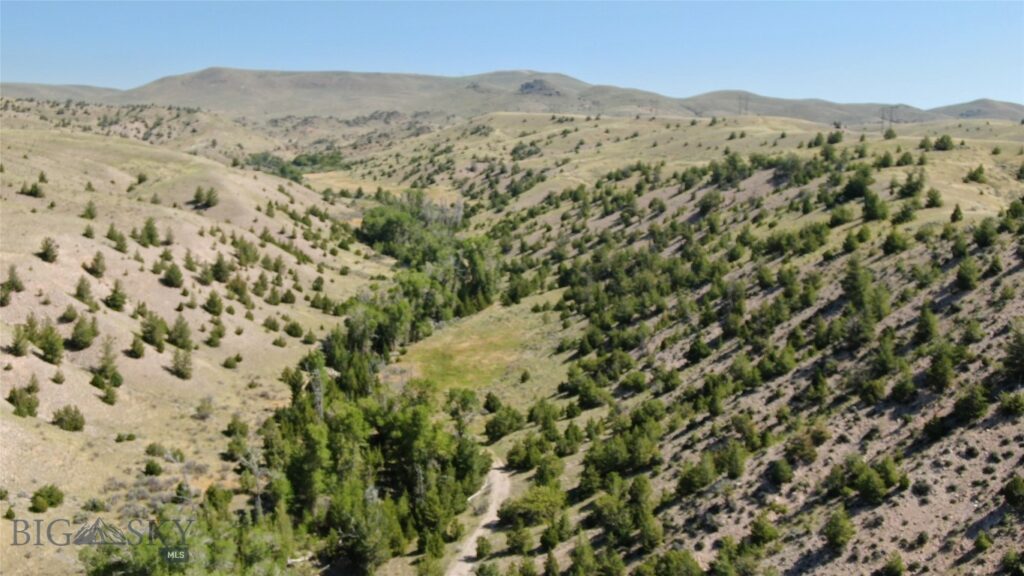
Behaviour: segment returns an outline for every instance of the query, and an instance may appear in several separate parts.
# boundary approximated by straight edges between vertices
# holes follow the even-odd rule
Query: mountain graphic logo
[[[123,545],[127,544],[127,540],[123,532],[116,527],[106,524],[101,518],[97,518],[92,524],[87,524],[78,530],[73,539],[73,544],[78,545],[99,545],[106,544]]]

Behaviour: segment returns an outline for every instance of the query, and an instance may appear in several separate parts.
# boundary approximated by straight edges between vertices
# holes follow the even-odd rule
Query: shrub
[[[957,288],[963,291],[974,290],[978,285],[980,276],[980,272],[975,261],[972,257],[968,256],[962,260],[957,270],[955,283]]]
[[[490,556],[492,549],[492,545],[489,539],[483,536],[477,538],[476,543],[476,559],[480,560]]]
[[[14,415],[20,417],[33,417],[37,415],[39,400],[31,385],[21,388],[12,388],[7,397],[7,401],[13,405],[14,409]]]
[[[1024,573],[1024,560],[1016,550],[1011,549],[1004,554],[1000,562],[1000,566],[1005,573],[1016,576],[1019,576]]]
[[[56,329],[52,324],[47,323],[40,334],[36,343],[40,347],[42,359],[47,362],[58,366],[62,362],[64,351],[64,341]]]
[[[172,373],[179,378],[186,380],[192,378],[192,366],[191,351],[184,349],[176,349],[173,356],[171,370]]]
[[[58,409],[54,412],[53,419],[53,424],[66,431],[81,431],[84,427],[85,423],[85,419],[81,412],[77,406],[69,405]]]
[[[986,183],[987,179],[983,165],[979,164],[976,168],[970,170],[964,178],[964,183]]]
[[[780,486],[792,481],[793,475],[793,471],[791,466],[787,460],[783,459],[772,461],[768,468],[768,479],[773,483]]]
[[[831,514],[822,532],[826,540],[828,546],[834,550],[842,550],[854,535],[855,529],[844,508],[840,507],[838,510]]]
[[[216,290],[212,290],[210,294],[203,306],[204,310],[214,316],[219,316],[222,314],[224,307],[223,302]]]
[[[213,414],[213,403],[211,397],[205,397],[198,403],[194,417],[199,420],[206,420]]]
[[[974,542],[974,547],[977,552],[981,553],[986,551],[991,547],[993,543],[991,537],[986,531],[982,530],[979,533]]]
[[[879,576],[902,576],[905,571],[905,567],[902,558],[899,553],[893,553],[888,559],[881,569],[878,571]]]
[[[1013,326],[1010,336],[1005,345],[1002,372],[1007,381],[1014,384],[1018,384],[1024,381],[1024,324],[1018,322]]]
[[[501,407],[485,425],[485,433],[491,443],[495,442],[506,435],[519,429],[524,425],[525,420],[521,413],[510,407]]]
[[[176,288],[182,287],[184,282],[184,277],[182,271],[176,264],[172,263],[167,267],[160,281],[166,286]]]
[[[104,304],[113,310],[118,311],[123,310],[127,300],[127,295],[124,290],[122,282],[120,280],[116,280],[111,293],[107,297],[103,299]]]
[[[698,492],[712,483],[718,475],[714,460],[709,454],[704,454],[698,462],[694,463],[689,462],[684,464],[680,474],[676,489],[676,493],[680,496],[687,496]]]
[[[1001,492],[1008,506],[1020,512],[1024,512],[1024,478],[1014,475],[1003,488]]]
[[[498,515],[502,524],[512,526],[518,523],[529,526],[554,519],[564,506],[566,495],[564,491],[557,487],[551,486],[535,486],[530,487],[522,496],[515,499],[508,500],[500,507]]]
[[[879,504],[884,498],[887,491],[885,483],[877,471],[865,465],[860,471],[856,479],[856,488],[860,496],[872,504]]]
[[[779,537],[779,531],[768,518],[766,513],[761,513],[755,519],[751,526],[750,540],[754,544],[759,546],[767,544],[775,540]]]
[[[36,491],[31,498],[31,502],[30,511],[37,513],[45,512],[50,508],[60,506],[64,500],[64,495],[62,491],[53,484],[47,484]]]
[[[22,292],[24,289],[24,285],[18,274],[16,266],[12,265],[8,269],[7,279],[0,285],[11,292]]]
[[[1024,415],[1024,393],[1005,393],[1001,394],[1000,399],[999,409],[1002,414],[1012,417],[1019,417]]]
[[[91,346],[98,333],[95,317],[90,321],[83,316],[78,319],[73,328],[71,336],[69,340],[69,344],[72,349],[78,351],[86,349]]]
[[[148,459],[145,463],[143,471],[144,475],[149,476],[158,476],[162,474],[163,470],[162,466],[156,461],[152,459]]]
[[[144,357],[145,353],[145,346],[142,337],[138,334],[134,334],[132,342],[128,351],[128,355],[133,358],[139,359]]]
[[[115,405],[117,400],[117,395],[115,387],[111,385],[107,384],[107,385],[102,386],[103,391],[103,395],[100,397],[101,401],[109,405]]]
[[[967,423],[973,422],[981,418],[987,413],[989,406],[988,398],[983,388],[979,385],[972,385],[958,399],[955,404],[953,414],[960,422]]]
[[[38,255],[44,262],[53,263],[57,261],[59,253],[59,247],[53,238],[47,237],[42,241]]]
[[[519,555],[526,555],[534,546],[534,542],[530,531],[524,526],[520,524],[512,529],[507,535],[506,539],[508,548],[511,553]]]

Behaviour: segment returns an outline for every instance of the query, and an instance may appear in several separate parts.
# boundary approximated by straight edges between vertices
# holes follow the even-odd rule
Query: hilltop
[[[404,74],[345,72],[294,72],[211,68],[163,78],[129,90],[84,87],[3,83],[0,94],[8,98],[69,99],[112,104],[153,104],[204,108],[235,117],[261,119],[286,116],[332,116],[345,119],[381,112],[396,112],[407,115],[466,118],[499,111],[597,115],[700,116],[746,115],[787,117],[823,123],[866,124],[880,121],[883,112],[899,123],[961,118],[982,118],[1018,121],[1024,118],[1024,105],[1013,103],[982,100],[927,110],[885,103],[843,104],[814,99],[792,100],[767,97],[740,91],[717,91],[686,98],[674,98],[635,89],[595,85],[564,75],[524,70],[495,72],[458,77]]]

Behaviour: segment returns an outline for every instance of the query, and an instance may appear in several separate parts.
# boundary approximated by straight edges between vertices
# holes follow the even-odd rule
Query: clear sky
[[[234,3],[0,2],[0,81],[78,84],[130,88],[164,76],[215,66],[287,70],[342,70],[461,75],[504,69],[527,69],[565,73],[589,82],[647,89],[672,96],[687,96],[718,89],[742,89],[777,97],[817,97],[843,102],[888,102],[930,107],[986,97],[1024,103],[1024,1],[1008,2],[882,2],[552,3]]]

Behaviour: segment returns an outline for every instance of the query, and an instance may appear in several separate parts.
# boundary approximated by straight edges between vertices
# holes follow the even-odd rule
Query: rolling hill
[[[2,99],[0,184],[0,514],[0,572],[7,574],[168,574],[156,541],[133,546],[11,547],[10,521],[72,520],[71,533],[139,518],[193,519],[186,574],[586,575],[1019,573],[1024,516],[1024,130],[1017,119],[963,118],[973,110],[1013,113],[1014,106],[981,101],[941,113],[901,108],[894,131],[879,131],[875,106],[780,100],[728,91],[681,100],[529,72],[505,72],[457,79],[395,75],[255,72],[213,69],[122,92],[98,93],[108,104]],[[353,118],[299,117],[333,110]]]
[[[0,93],[9,98],[71,99],[114,104],[156,104],[206,108],[237,117],[265,118],[287,116],[334,116],[346,119],[379,111],[396,111],[406,114],[422,113],[465,118],[498,111],[624,115],[698,116],[733,115],[780,116],[826,123],[864,124],[878,121],[882,108],[892,108],[896,122],[913,122],[954,118],[984,118],[1018,120],[1024,117],[1024,105],[984,100],[928,110],[880,103],[843,104],[814,99],[797,100],[772,98],[740,91],[717,91],[686,98],[674,98],[640,90],[590,84],[565,75],[522,70],[496,72],[460,77],[350,72],[294,72],[245,70],[215,67],[184,74],[165,77],[132,89],[121,91],[103,88],[4,83],[0,88]]]

